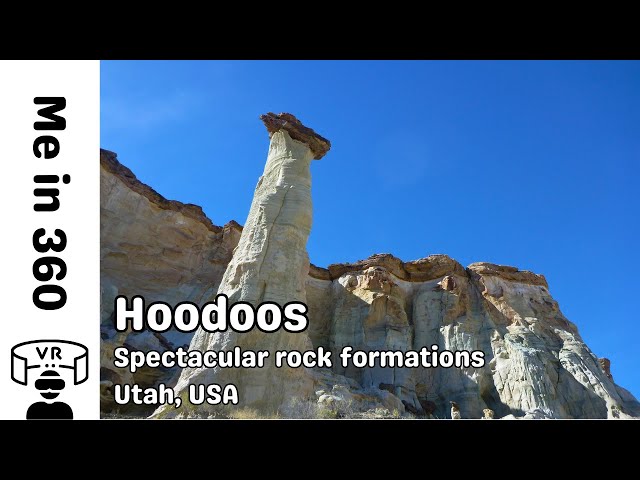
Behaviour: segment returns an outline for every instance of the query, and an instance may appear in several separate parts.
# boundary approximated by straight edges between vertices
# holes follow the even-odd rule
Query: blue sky
[[[317,265],[353,261],[387,251],[406,261],[444,252],[465,265],[479,260],[508,265],[544,274],[564,314],[579,327],[582,336],[597,355],[611,358],[614,380],[640,398],[638,295],[640,288],[638,236],[640,232],[638,184],[640,169],[640,62],[372,61],[114,62],[101,63],[101,146],[117,152],[121,161],[165,197],[200,205],[216,225],[234,219],[243,225],[268,151],[268,135],[258,116],[269,111],[292,113],[332,142],[332,150],[321,160],[312,164],[314,223],[308,246],[311,261]]]

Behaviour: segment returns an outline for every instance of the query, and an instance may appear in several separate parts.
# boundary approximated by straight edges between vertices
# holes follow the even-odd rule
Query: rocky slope
[[[113,348],[123,344],[141,350],[161,350],[189,345],[191,335],[173,331],[161,334],[146,332],[126,334],[116,332],[113,327],[114,298],[118,295],[142,295],[147,302],[164,301],[173,305],[186,300],[202,305],[216,291],[243,229],[233,221],[222,227],[213,225],[199,207],[165,199],[149,187],[139,182],[131,171],[119,163],[114,152],[100,150],[101,174],[101,385],[103,410],[110,411],[114,409],[111,387],[114,383],[133,382],[131,376],[125,370],[113,368]],[[167,379],[173,372],[147,368],[136,373],[135,382],[145,387]]]
[[[490,263],[473,263],[466,268],[444,254],[405,263],[391,255],[375,255],[358,263],[330,265],[327,269],[310,266],[306,280],[306,301],[310,308],[308,338],[314,347],[323,346],[337,353],[346,344],[362,350],[417,350],[424,346],[438,345],[441,350],[483,350],[486,361],[484,368],[339,368],[310,372],[313,382],[300,393],[311,403],[349,406],[353,411],[377,407],[439,418],[450,418],[450,401],[458,403],[462,418],[482,418],[484,409],[493,409],[496,417],[554,418],[620,418],[640,416],[640,403],[627,391],[614,383],[607,359],[598,359],[583,342],[575,325],[567,320],[550,294],[544,276]],[[136,382],[144,386],[161,382],[177,382],[179,372],[145,368],[133,376],[112,366],[113,348],[122,344],[143,350],[162,350],[190,344],[189,333],[116,333],[113,328],[113,300],[116,295],[143,295],[149,301],[162,300],[171,304],[187,300],[202,304],[215,294],[243,230],[235,221],[217,228],[198,207],[167,200],[142,183],[108,151],[100,151],[101,174],[102,412],[149,414],[153,409],[122,408],[113,403],[112,384]],[[281,414],[299,416],[295,408],[282,404]]]

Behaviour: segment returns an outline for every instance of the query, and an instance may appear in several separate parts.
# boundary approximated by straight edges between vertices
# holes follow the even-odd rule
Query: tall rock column
[[[252,203],[239,243],[227,268],[217,294],[227,294],[230,304],[241,301],[257,306],[264,301],[272,301],[281,305],[293,301],[306,301],[305,287],[309,266],[306,246],[312,223],[312,209],[310,164],[312,159],[320,159],[329,151],[330,142],[306,127],[292,115],[268,113],[260,117],[270,134],[270,147],[264,172],[257,184]],[[271,354],[264,368],[243,368],[183,369],[175,389],[178,395],[187,390],[189,384],[235,384],[238,388],[240,406],[249,406],[267,413],[275,412],[288,398],[310,395],[313,388],[310,372],[303,368],[276,368],[272,362],[275,350],[306,350],[312,348],[307,332],[291,333],[281,330],[267,334],[256,329],[244,334],[232,331],[212,333],[199,329],[191,340],[190,350],[229,350],[237,346],[245,350],[269,350]],[[206,403],[195,408],[202,411],[210,407]]]

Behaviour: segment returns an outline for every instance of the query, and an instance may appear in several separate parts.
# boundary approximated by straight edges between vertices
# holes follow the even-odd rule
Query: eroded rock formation
[[[329,142],[302,124],[290,114],[268,114],[261,117],[267,128],[270,138],[269,152],[263,175],[259,179],[245,226],[217,293],[226,295],[231,303],[242,301],[258,306],[267,300],[282,305],[294,301],[306,303],[305,282],[310,268],[306,246],[312,223],[311,180],[310,165],[312,159],[320,159],[330,148]],[[275,367],[273,352],[261,369],[219,368],[184,369],[174,389],[180,395],[192,384],[233,384],[238,388],[241,406],[257,408],[264,412],[275,413],[289,398],[308,397],[313,391],[312,373],[305,368]],[[267,350],[271,352],[282,350],[306,351],[313,347],[306,332],[292,333],[282,329],[268,334],[257,328],[243,334],[231,330],[221,333],[209,333],[200,328],[195,334],[190,346],[191,350],[230,350],[237,346],[245,350]],[[210,407],[205,403],[197,409],[203,411]]]
[[[176,387],[180,392],[191,381],[240,384],[246,404],[292,416],[301,410],[289,409],[288,400],[299,397],[337,412],[346,404],[352,411],[368,409],[450,419],[452,401],[467,418],[516,418],[623,418],[640,416],[640,403],[627,391],[614,383],[608,359],[599,358],[584,344],[575,325],[563,316],[542,275],[488,263],[474,263],[465,268],[447,255],[433,255],[408,263],[385,253],[351,264],[336,264],[323,269],[309,264],[304,248],[311,224],[309,162],[328,150],[329,142],[298,126],[291,118],[269,114],[265,120],[271,139],[268,162],[258,187],[244,231],[235,221],[218,228],[197,207],[167,200],[140,182],[107,151],[101,151],[102,331],[102,411],[116,411],[109,393],[112,383],[139,383],[176,382],[180,372],[145,369],[133,376],[112,367],[113,347],[123,344],[143,350],[174,348],[191,343],[191,348],[218,349],[241,345],[272,349],[304,349],[322,346],[336,353],[346,345],[362,350],[413,350],[437,344],[441,350],[483,350],[487,364],[481,368],[342,368],[336,363],[333,370],[288,369],[276,372],[268,369],[219,372],[212,370],[184,371]],[[217,291],[226,293],[232,301],[243,300],[252,302],[305,300],[309,307],[310,328],[303,334],[237,334],[211,335],[201,331],[191,340],[188,334],[115,333],[112,326],[113,300],[116,294],[137,295],[174,304],[187,299],[201,304],[212,299]]]
[[[326,270],[313,268],[306,288],[313,319],[311,338],[314,344],[326,345],[336,351],[347,345],[363,350],[418,350],[423,346],[438,345],[441,350],[481,350],[485,352],[485,368],[399,368],[356,369],[340,373],[357,380],[362,386],[372,388],[392,385],[394,394],[418,411],[430,401],[436,405],[435,415],[441,418],[447,416],[449,401],[455,401],[466,418],[482,418],[484,409],[492,409],[498,418],[510,414],[521,417],[534,411],[537,417],[560,418],[608,418],[621,411],[634,416],[640,415],[640,404],[624,389],[614,384],[606,362],[600,361],[583,342],[575,326],[563,316],[557,303],[551,296],[543,276],[515,268],[477,262],[465,268],[445,255],[435,255],[413,262],[405,263],[390,255],[377,255],[355,264],[332,265]]]
[[[200,207],[167,200],[149,187],[141,183],[129,169],[120,164],[112,151],[100,150],[101,174],[101,404],[104,411],[118,410],[135,413],[141,409],[135,405],[117,406],[113,403],[112,384],[132,383],[134,379],[128,371],[113,367],[113,349],[124,344],[134,349],[161,351],[189,345],[192,335],[173,330],[162,334],[146,332],[128,334],[115,332],[113,322],[114,300],[117,295],[142,295],[147,302],[164,301],[173,305],[183,301],[190,301],[201,305],[216,291],[240,237],[242,227],[232,221],[222,227],[216,226],[205,216]],[[175,373],[156,368],[145,368],[136,374],[135,382],[143,386],[151,386],[160,381],[167,381]]]

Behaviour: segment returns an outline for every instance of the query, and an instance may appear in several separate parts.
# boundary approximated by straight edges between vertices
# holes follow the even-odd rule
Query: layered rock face
[[[167,381],[175,372],[146,368],[136,373],[135,379],[125,370],[113,367],[113,349],[124,344],[134,349],[161,351],[189,345],[192,335],[173,331],[158,333],[145,332],[128,334],[115,332],[113,322],[114,300],[117,295],[133,296],[142,295],[147,302],[164,301],[173,305],[183,301],[190,301],[201,305],[216,291],[240,237],[242,228],[233,221],[221,228],[212,224],[199,207],[165,199],[149,187],[141,183],[129,169],[120,164],[112,151],[100,150],[101,176],[101,394],[103,411],[119,410],[136,410],[136,406],[116,407],[113,402],[112,385],[118,383],[131,383],[135,381],[143,386],[150,386],[160,381]]]
[[[356,264],[333,265],[326,269],[312,269],[307,289],[313,322],[312,340],[314,344],[325,345],[337,353],[346,345],[362,350],[418,350],[424,346],[438,345],[440,351],[483,350],[486,362],[484,368],[389,368],[335,369],[340,373],[354,379],[364,388],[390,388],[411,412],[431,413],[439,418],[449,417],[449,401],[456,401],[463,418],[482,418],[484,409],[494,410],[497,419],[508,415],[531,418],[620,418],[626,416],[640,416],[640,405],[627,390],[615,385],[608,369],[609,360],[597,358],[583,342],[575,326],[563,316],[556,301],[551,297],[545,277],[514,268],[477,262],[465,268],[445,255],[435,255],[413,262],[404,263],[389,255],[377,255]]]
[[[563,316],[542,275],[487,263],[474,263],[465,268],[447,255],[434,255],[407,263],[391,255],[377,255],[353,264],[335,264],[326,269],[310,266],[304,249],[311,225],[309,162],[325,153],[328,143],[310,141],[309,132],[295,126],[294,117],[270,116],[264,120],[272,139],[267,164],[258,185],[244,231],[234,222],[216,228],[197,207],[168,201],[140,182],[108,152],[101,151],[102,179],[101,217],[102,265],[102,411],[116,411],[109,389],[113,383],[173,383],[181,393],[190,382],[238,384],[242,402],[263,411],[287,413],[287,403],[294,398],[329,405],[349,401],[355,410],[376,407],[427,417],[450,418],[454,401],[462,418],[621,418],[640,416],[640,403],[627,391],[614,383],[609,360],[595,356],[582,340],[575,325]],[[343,368],[335,360],[333,370],[280,369],[206,370],[165,371],[145,368],[133,376],[112,367],[113,348],[122,344],[143,350],[173,349],[191,342],[191,348],[221,350],[237,345],[253,349],[308,349],[321,346],[334,351],[334,358],[345,345],[358,350],[415,350],[436,345],[442,350],[483,350],[486,362],[483,368]],[[230,301],[305,301],[309,307],[309,329],[301,334],[276,333],[214,334],[199,332],[191,339],[188,334],[116,333],[113,329],[113,298],[117,295],[143,294],[149,301],[160,300],[173,304],[188,300],[201,304],[214,299],[216,292],[228,294]]]

